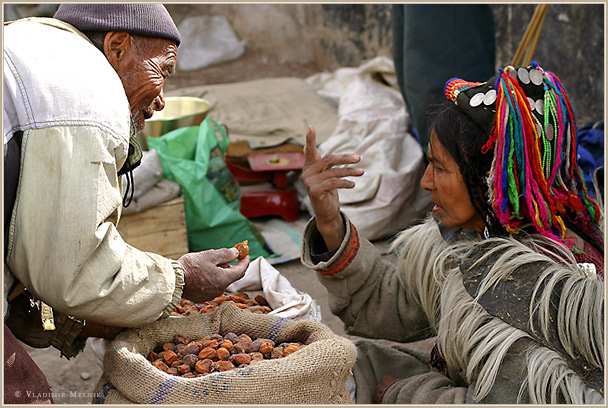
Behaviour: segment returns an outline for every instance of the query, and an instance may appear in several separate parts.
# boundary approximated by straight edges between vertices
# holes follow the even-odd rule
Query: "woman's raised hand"
[[[333,250],[339,246],[345,235],[345,229],[340,212],[340,208],[337,189],[342,188],[353,188],[355,183],[343,177],[360,176],[365,172],[362,168],[344,167],[335,167],[350,164],[354,164],[360,162],[360,156],[355,154],[332,154],[321,157],[316,147],[316,133],[313,127],[308,127],[306,137],[306,144],[304,150],[305,163],[302,173],[302,179],[307,189],[311,204],[316,220],[317,227],[324,239],[328,250]]]

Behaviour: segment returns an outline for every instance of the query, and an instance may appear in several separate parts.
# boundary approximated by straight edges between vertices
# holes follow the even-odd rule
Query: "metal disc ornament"
[[[497,98],[497,95],[496,90],[492,89],[491,89],[484,95],[483,102],[486,106],[492,105],[496,100]]]
[[[476,107],[480,105],[483,101],[484,99],[484,94],[480,92],[476,94],[471,98],[469,103],[471,107]]]
[[[530,97],[527,97],[527,99],[529,104],[530,110],[534,110],[536,107],[534,100]]]
[[[542,99],[538,99],[535,103],[536,109],[539,114],[544,115],[544,102]]]
[[[541,85],[543,82],[543,76],[542,72],[537,69],[532,69],[529,73],[529,78],[532,83],[536,85]]]
[[[543,134],[542,133],[543,129],[541,124],[537,121],[536,123],[536,127],[537,133],[539,136]]]
[[[529,73],[527,69],[523,67],[520,67],[517,72],[519,80],[523,83],[525,84],[529,84],[530,82],[530,78]]]
[[[546,136],[547,140],[552,141],[554,138],[554,128],[552,124],[550,123],[548,123],[545,127],[545,138]]]

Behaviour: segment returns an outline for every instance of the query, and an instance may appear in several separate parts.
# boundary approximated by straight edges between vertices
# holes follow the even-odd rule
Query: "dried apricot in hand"
[[[240,243],[239,243],[234,246],[239,252],[237,259],[244,259],[249,253],[248,240],[246,240]]]

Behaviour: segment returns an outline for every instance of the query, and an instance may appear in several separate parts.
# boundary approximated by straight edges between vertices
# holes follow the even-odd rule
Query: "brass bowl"
[[[165,97],[165,106],[163,110],[154,112],[153,116],[145,121],[145,128],[135,136],[143,150],[148,150],[147,138],[152,137],[159,137],[173,130],[185,127],[193,126],[197,126],[204,120],[211,108],[210,102],[202,98],[183,96],[178,96],[174,97]]]

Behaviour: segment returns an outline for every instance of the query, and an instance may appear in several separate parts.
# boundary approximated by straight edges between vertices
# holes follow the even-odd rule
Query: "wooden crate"
[[[118,224],[117,228],[124,240],[131,245],[143,251],[156,253],[172,259],[177,259],[188,252],[188,247],[186,226],[183,197],[177,198],[144,211],[132,214],[123,215]]]

